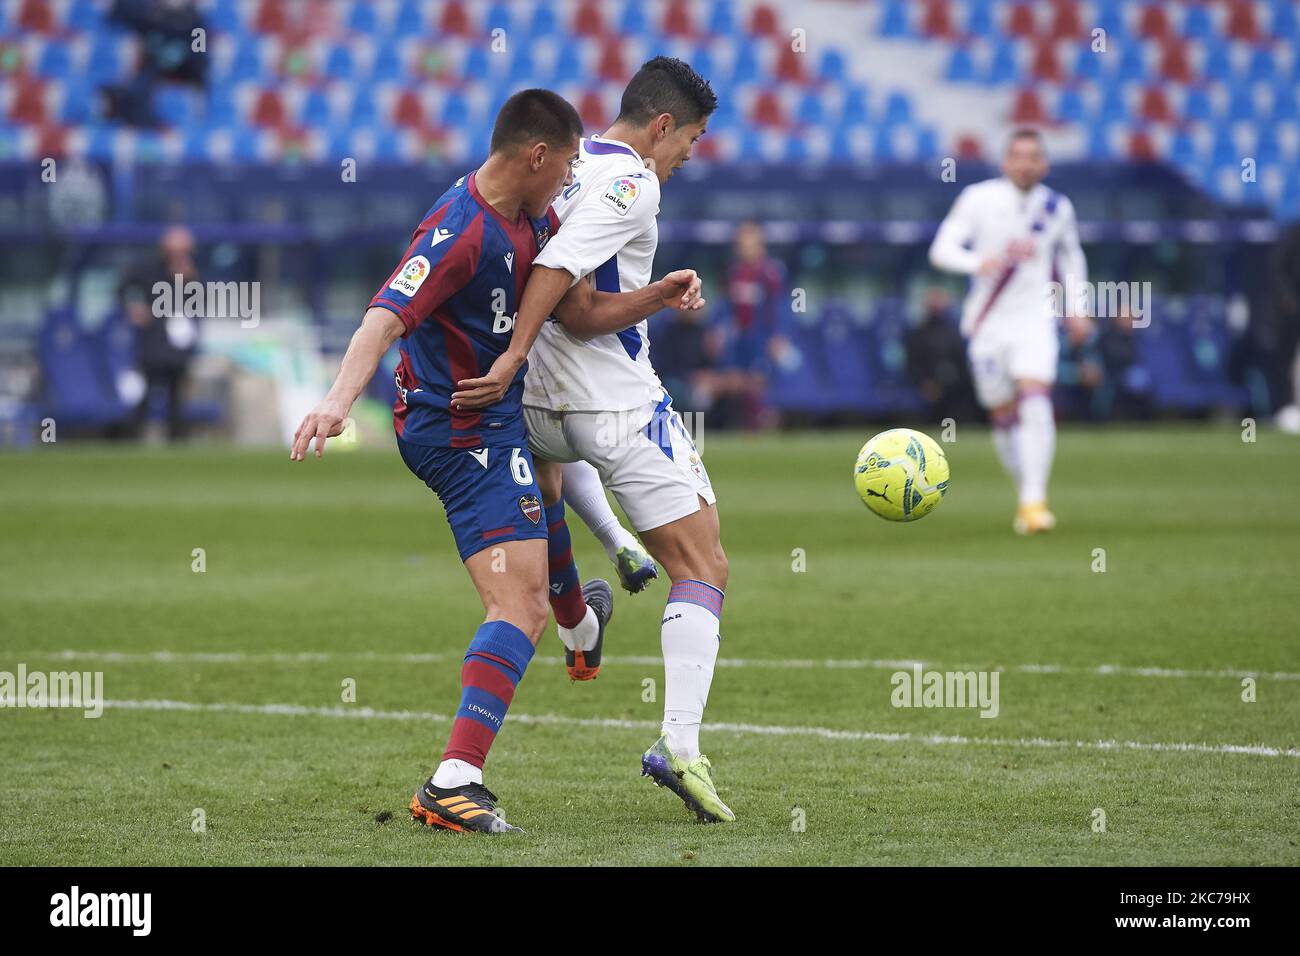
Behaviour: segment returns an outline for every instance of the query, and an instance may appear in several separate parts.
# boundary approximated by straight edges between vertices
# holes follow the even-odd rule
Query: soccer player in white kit
[[[706,81],[680,59],[657,57],[644,64],[625,89],[618,118],[605,134],[582,140],[573,182],[553,205],[562,224],[536,261],[520,305],[510,347],[485,378],[465,380],[460,394],[466,403],[487,402],[528,358],[523,405],[544,503],[560,498],[559,463],[583,460],[592,464],[672,583],[661,626],[661,644],[665,662],[664,717],[661,738],[642,755],[642,773],[677,794],[702,821],[717,822],[736,819],[714,787],[710,762],[699,751],[699,731],[720,643],[720,618],[728,571],[711,483],[698,452],[650,362],[646,321],[618,329],[572,318],[547,321],[555,305],[575,282],[591,281],[597,290],[635,291],[648,287],[658,239],[657,222],[661,186],[690,156],[718,100]]]
[[[1041,183],[1049,168],[1041,137],[1034,129],[1015,130],[1003,158],[1003,176],[964,188],[938,230],[929,251],[929,260],[936,268],[972,277],[961,319],[977,397],[990,414],[996,451],[1018,492],[1019,505],[1013,526],[1020,535],[1046,532],[1056,525],[1048,506],[1047,493],[1055,446],[1055,418],[1050,392],[1056,378],[1059,349],[1057,311],[1064,311],[1064,321],[1090,331],[1085,305],[1086,262],[1078,237],[1074,210],[1069,200]]]

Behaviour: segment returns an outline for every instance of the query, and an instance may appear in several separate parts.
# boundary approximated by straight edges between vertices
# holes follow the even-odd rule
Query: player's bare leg
[[[613,614],[613,593],[607,581],[596,578],[579,586],[579,576],[572,550],[571,539],[566,520],[563,493],[563,465],[534,456],[536,476],[542,496],[548,530],[549,600],[556,619],[558,632],[566,652],[566,666],[571,679],[584,681],[593,679],[599,674],[605,628]]]
[[[413,818],[426,825],[453,830],[492,833],[517,832],[497,809],[497,797],[483,785],[483,765],[549,616],[546,595],[546,542],[540,539],[507,541],[476,552],[464,562],[484,606],[485,618],[469,645],[462,669],[462,696],[440,766],[413,797],[410,806]]]
[[[663,737],[642,756],[643,774],[676,792],[700,819],[707,822],[732,822],[736,817],[717,795],[708,758],[699,753],[699,732],[720,644],[720,618],[729,567],[720,540],[720,526],[716,507],[700,498],[698,512],[642,533],[643,540],[672,581],[661,630],[665,672]]]
[[[1055,517],[1048,508],[1047,491],[1055,448],[1055,415],[1051,400],[1049,383],[1028,378],[1016,380],[1017,397],[1015,401],[1016,437],[1020,470],[1019,487],[1019,505],[1014,527],[1019,534],[1034,534],[1052,530],[1055,526]]]

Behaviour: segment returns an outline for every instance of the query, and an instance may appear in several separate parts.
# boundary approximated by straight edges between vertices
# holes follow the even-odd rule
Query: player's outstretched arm
[[[290,456],[291,460],[304,460],[312,439],[316,440],[315,450],[317,458],[322,457],[326,438],[335,437],[342,433],[345,421],[355,400],[373,376],[384,353],[406,331],[402,321],[394,312],[382,307],[372,307],[366,313],[359,328],[354,334],[332,387],[318,406],[306,416],[296,431]]]
[[[453,408],[469,410],[485,408],[500,400],[505,394],[525,361],[542,325],[565,294],[573,280],[571,275],[563,270],[534,266],[532,270],[519,305],[509,347],[495,360],[486,376],[460,380],[456,384],[458,390],[451,394]]]
[[[693,311],[703,308],[705,301],[701,295],[702,281],[694,270],[685,269],[672,272],[641,290],[623,293],[597,292],[587,282],[580,282],[571,288],[552,313],[569,333],[580,339],[586,340],[600,335],[617,333],[634,325],[665,308]]]

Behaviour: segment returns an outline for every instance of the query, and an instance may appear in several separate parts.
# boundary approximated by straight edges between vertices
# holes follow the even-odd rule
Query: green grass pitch
[[[731,571],[715,685],[702,738],[737,824],[698,826],[673,796],[638,777],[640,752],[654,741],[660,710],[659,622],[666,583],[634,599],[619,591],[601,678],[586,685],[567,681],[553,628],[519,690],[486,778],[526,837],[497,839],[430,832],[411,824],[405,804],[439,756],[458,697],[458,661],[481,613],[436,501],[390,450],[358,450],[291,465],[286,454],[197,449],[146,452],[56,445],[0,457],[0,671],[102,670],[108,707],[98,720],[73,711],[0,708],[0,864],[1087,864],[1300,864],[1300,441],[1264,430],[1253,445],[1227,426],[1062,431],[1052,493],[1061,528],[1049,537],[1019,540],[1009,530],[1014,502],[985,432],[966,428],[951,445],[952,489],[940,509],[915,525],[892,525],[871,515],[854,496],[850,468],[866,433],[708,438],[702,448],[717,490]],[[914,660],[936,670],[1000,669],[1000,714],[991,720],[970,709],[893,708],[890,662]],[[611,573],[602,553],[575,520],[574,537],[583,578]],[[1242,701],[1244,676],[1256,674],[1255,702]],[[341,700],[347,680],[355,681],[356,703]],[[191,569],[201,547],[207,570]]]

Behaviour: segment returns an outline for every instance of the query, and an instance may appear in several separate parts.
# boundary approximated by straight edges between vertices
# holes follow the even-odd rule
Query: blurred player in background
[[[1050,392],[1056,377],[1060,343],[1053,301],[1063,302],[1068,325],[1091,326],[1079,295],[1087,280],[1087,265],[1079,242],[1073,206],[1066,197],[1041,184],[1049,168],[1041,136],[1032,128],[1014,131],[1004,154],[1003,176],[965,187],[941,224],[929,251],[930,262],[939,269],[971,276],[960,329],[965,336],[977,398],[990,415],[996,451],[1018,491],[1019,506],[1012,526],[1020,535],[1051,531],[1056,521],[1048,506],[1047,490],[1055,447],[1055,421]],[[1052,297],[1052,281],[1059,276],[1067,295]]]
[[[461,557],[485,607],[485,618],[469,645],[462,670],[462,698],[441,763],[410,803],[414,818],[433,827],[495,833],[512,831],[483,782],[483,764],[547,621],[547,530],[522,413],[523,367],[494,402],[472,412],[451,401],[453,382],[486,370],[509,344],[514,313],[536,255],[559,225],[549,205],[570,178],[582,128],[577,112],[563,98],[544,90],[525,90],[509,98],[497,116],[487,161],[444,193],[419,223],[403,261],[372,300],[328,395],[297,429],[290,459],[303,461],[313,438],[320,458],[326,438],[340,435],[351,407],[393,342],[402,339],[393,422],[402,459],[441,499]],[[637,296],[602,295],[583,285],[557,305],[560,315],[571,307],[602,320],[630,323],[661,308],[664,294],[676,303],[695,277],[691,272],[676,286],[668,279]],[[602,633],[612,613],[612,594],[606,581],[596,581],[551,598],[560,626]]]
[[[583,312],[546,321],[569,289],[593,282],[597,290],[615,292],[646,287],[658,242],[657,218],[661,187],[690,156],[718,101],[705,79],[679,59],[658,56],[644,64],[624,90],[619,117],[604,135],[584,138],[574,180],[555,205],[563,227],[538,260],[522,303],[512,344],[488,376],[461,382],[457,398],[474,408],[495,401],[532,352],[523,403],[533,449],[542,465],[539,477],[548,507],[561,498],[559,469],[552,463],[582,460],[592,463],[672,582],[661,626],[665,679],[663,735],[642,755],[643,774],[676,793],[702,821],[732,821],[735,815],[717,795],[709,761],[699,751],[699,732],[720,642],[720,618],[728,570],[711,483],[699,455],[650,362],[646,323],[609,323]]]
[[[722,364],[728,379],[723,388],[740,398],[742,424],[747,429],[757,429],[774,425],[774,413],[764,402],[772,355],[787,346],[780,333],[782,312],[788,305],[785,268],[781,262],[768,254],[762,226],[751,220],[737,226],[734,244],[734,260],[727,273],[727,295],[731,306],[730,319],[726,326]]]

